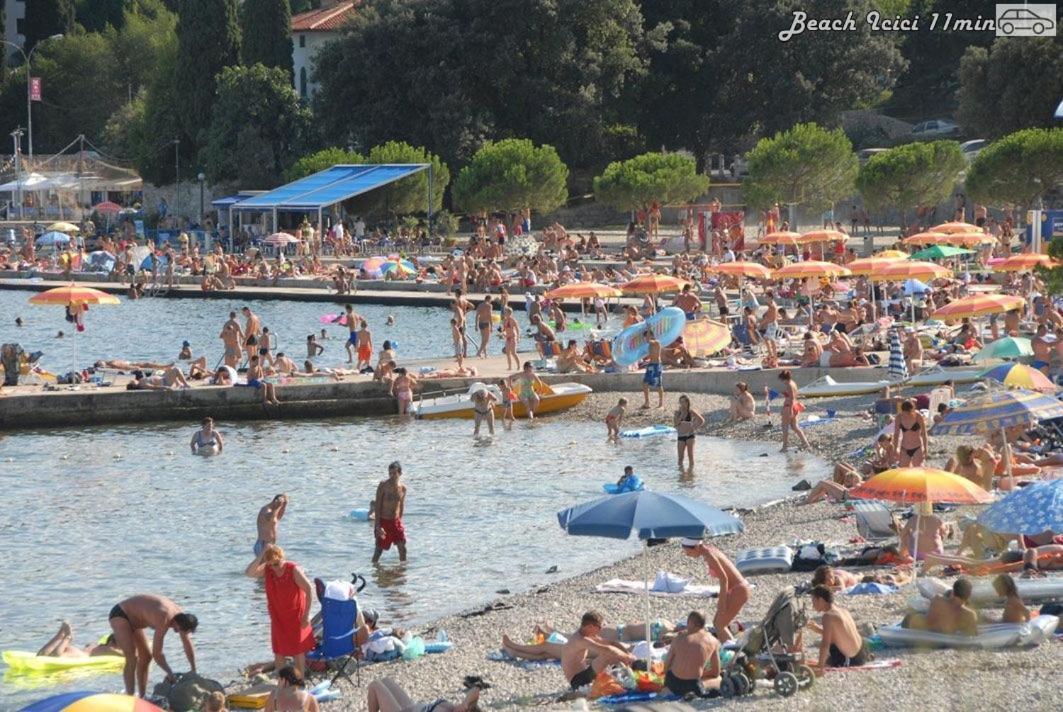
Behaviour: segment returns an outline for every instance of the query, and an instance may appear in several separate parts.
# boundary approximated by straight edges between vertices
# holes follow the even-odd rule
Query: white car
[[[984,139],[976,139],[963,142],[960,147],[964,157],[969,162],[973,161],[984,147],[988,144],[988,140]]]
[[[1053,18],[1043,17],[1026,8],[1010,9],[1001,14],[997,21],[1000,31],[1007,35],[1011,35],[1018,30],[1032,30],[1036,35],[1040,35],[1054,28],[1055,22]]]
[[[912,130],[913,136],[920,137],[951,136],[959,133],[959,127],[956,123],[942,119],[924,121],[915,125]]]

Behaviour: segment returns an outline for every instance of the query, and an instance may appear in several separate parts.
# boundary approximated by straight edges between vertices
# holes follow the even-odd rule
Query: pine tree
[[[250,66],[260,63],[268,67],[275,67],[285,70],[291,78],[293,74],[293,45],[291,35],[291,12],[289,0],[244,0],[241,12],[241,24],[243,41],[242,50],[243,65]]]
[[[177,29],[178,41],[178,54],[176,68],[177,104],[174,108],[177,115],[181,131],[182,153],[188,150],[191,158],[205,143],[216,93],[217,77],[224,68],[239,64],[240,39],[236,0],[180,0]]]
[[[25,39],[24,49],[28,54],[38,42],[56,34],[67,34],[73,31],[76,13],[76,5],[75,0],[35,0],[26,3],[25,17],[23,26]]]

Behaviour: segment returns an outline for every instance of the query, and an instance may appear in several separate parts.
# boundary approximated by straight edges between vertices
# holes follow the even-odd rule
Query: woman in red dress
[[[244,572],[250,578],[264,578],[271,629],[271,639],[275,660],[275,669],[281,669],[286,663],[286,658],[293,658],[297,670],[302,674],[305,669],[305,653],[315,648],[315,641],[310,623],[310,603],[312,599],[312,587],[304,572],[294,563],[285,559],[283,550],[275,544],[268,544]]]

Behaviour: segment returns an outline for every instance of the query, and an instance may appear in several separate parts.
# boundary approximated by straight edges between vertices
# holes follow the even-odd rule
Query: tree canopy
[[[297,180],[301,178],[326,169],[334,165],[347,164],[361,164],[366,162],[364,154],[335,147],[329,147],[301,157],[290,166],[285,172],[284,179],[289,182]]]
[[[287,73],[281,69],[257,64],[250,67],[226,67],[218,77],[218,91],[208,135],[204,165],[207,175],[212,182],[235,181],[247,186],[270,187],[279,182],[284,171],[300,153],[310,128],[311,118],[309,110],[301,105]]]
[[[1001,37],[990,48],[970,47],[963,56],[959,71],[960,85],[957,93],[959,122],[969,133],[987,138],[994,138],[1025,128],[1051,125],[1057,100],[1063,93],[1063,35],[1053,37]]]
[[[747,156],[749,176],[743,184],[743,195],[752,207],[764,207],[776,201],[803,205],[816,209],[822,209],[839,200],[852,195],[859,167],[859,163],[849,140],[840,129],[827,130],[813,123],[797,124],[791,129],[760,140]]]
[[[1011,205],[1028,209],[1034,207],[1048,193],[1063,185],[1063,128],[1049,129],[1026,129],[1013,133],[986,146],[975,159],[967,173],[965,184],[968,194],[977,201],[996,206]]]
[[[25,14],[23,22],[23,33],[25,40],[23,49],[28,53],[41,41],[57,34],[68,34],[72,32],[75,26],[76,13],[75,0],[34,0],[25,3]]]
[[[899,209],[903,216],[906,209],[939,204],[949,197],[960,174],[967,165],[958,143],[953,141],[937,141],[933,142],[918,142],[902,145],[872,156],[859,171],[856,185],[868,207],[874,210],[893,208]]]
[[[293,74],[293,45],[291,33],[291,12],[289,0],[244,0],[240,9],[242,37],[242,60],[245,65],[250,66],[256,63],[285,70],[291,78]]]
[[[366,194],[359,205],[360,212],[367,214],[383,214],[404,215],[424,212],[428,204],[428,171],[424,171]],[[442,209],[443,194],[450,181],[449,169],[438,156],[428,153],[423,147],[415,147],[403,142],[391,141],[371,148],[366,162],[372,164],[430,163],[432,167],[432,212]]]
[[[568,169],[552,146],[546,145],[537,147],[529,139],[506,139],[498,142],[488,142],[476,152],[469,164],[460,171],[453,187],[453,198],[457,207],[469,213],[481,213],[491,211],[515,212],[526,208],[542,212],[553,210],[565,203],[568,196],[567,185]]]
[[[594,180],[595,198],[620,210],[630,210],[647,207],[654,202],[663,203],[691,200],[705,193],[709,184],[708,177],[697,172],[695,161],[684,155],[673,153],[647,153],[627,160],[610,163],[602,174]]]

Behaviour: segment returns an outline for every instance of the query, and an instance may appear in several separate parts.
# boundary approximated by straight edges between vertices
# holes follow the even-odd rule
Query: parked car
[[[1018,30],[1031,30],[1037,35],[1041,35],[1055,27],[1055,18],[1040,16],[1028,8],[1007,9],[997,20],[999,28],[1004,35],[1012,35]]]
[[[989,140],[983,139],[974,139],[962,143],[960,147],[964,157],[969,162],[973,161],[974,159],[987,144]]]
[[[913,136],[920,138],[942,137],[953,136],[959,134],[959,127],[956,123],[942,119],[935,119],[922,122],[914,126],[912,130]]]

